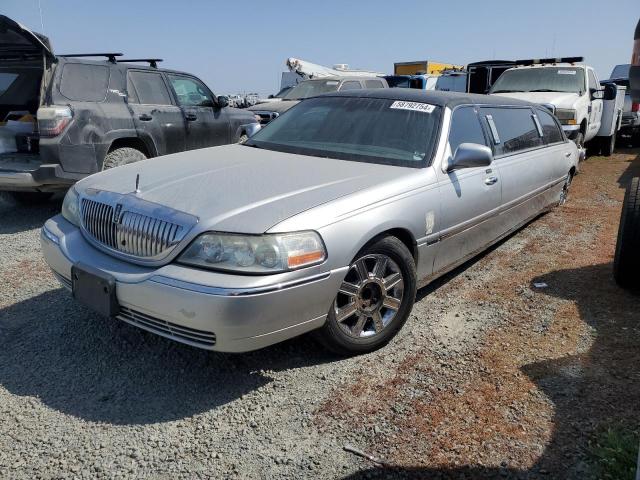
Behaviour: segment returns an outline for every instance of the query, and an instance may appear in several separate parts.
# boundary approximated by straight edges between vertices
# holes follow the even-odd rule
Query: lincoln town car
[[[329,349],[347,356],[368,352],[386,345],[406,322],[414,304],[417,289],[451,270],[550,209],[565,202],[579,160],[576,145],[567,139],[558,121],[545,107],[506,97],[396,89],[339,91],[301,101],[244,143],[189,151],[147,160],[101,172],[81,180],[66,193],[61,214],[47,220],[40,235],[46,263],[78,302],[98,313],[93,321],[118,320],[195,347],[230,352],[251,351],[311,331]]]

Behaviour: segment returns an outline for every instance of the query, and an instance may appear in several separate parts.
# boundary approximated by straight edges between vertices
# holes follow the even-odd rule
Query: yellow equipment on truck
[[[425,74],[438,75],[445,70],[460,70],[465,66],[426,60],[420,61],[404,62],[394,63],[394,75],[408,75]]]

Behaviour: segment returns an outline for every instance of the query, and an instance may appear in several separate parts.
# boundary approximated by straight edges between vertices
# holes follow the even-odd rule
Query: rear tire
[[[617,283],[623,288],[636,289],[640,288],[640,178],[633,178],[626,191],[623,204],[614,260],[614,277]]]
[[[105,170],[147,159],[146,155],[139,150],[129,147],[120,147],[122,148],[117,148],[109,152],[105,157],[102,170]]]
[[[398,238],[387,236],[374,241],[362,249],[355,258],[330,309],[326,323],[317,333],[318,340],[328,349],[340,355],[350,356],[371,352],[387,344],[397,333],[406,321],[414,305],[416,292],[416,269],[413,257],[405,245]]]
[[[28,206],[31,205],[39,205],[48,202],[54,194],[53,192],[10,192],[11,195],[16,202],[22,205]]]
[[[612,155],[615,149],[616,139],[616,134],[615,134],[608,137],[604,137],[600,140],[601,144],[600,149],[602,155],[608,157]]]

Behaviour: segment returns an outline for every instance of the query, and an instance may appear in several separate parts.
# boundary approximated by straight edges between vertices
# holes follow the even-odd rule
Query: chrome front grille
[[[216,335],[212,332],[190,328],[172,323],[122,306],[119,313],[116,318],[154,333],[162,335],[178,341],[203,348],[209,348],[214,346],[216,342]]]
[[[130,195],[120,195],[107,192],[98,192],[91,198],[83,197],[81,201],[81,215],[83,231],[87,237],[99,246],[132,257],[151,261],[163,258],[180,242],[198,220],[193,216],[151,203]]]

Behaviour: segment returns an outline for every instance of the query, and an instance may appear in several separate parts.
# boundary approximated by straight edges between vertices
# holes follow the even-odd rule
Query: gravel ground
[[[397,339],[379,352],[347,360],[329,356],[307,336],[253,353],[238,355],[210,353],[181,345],[121,323],[100,318],[75,303],[50,274],[39,251],[39,226],[60,207],[60,201],[37,207],[20,207],[0,197],[0,456],[0,478],[457,478],[502,477],[587,478],[592,474],[583,454],[589,433],[610,421],[636,418],[640,390],[628,387],[629,380],[639,380],[636,369],[624,374],[627,362],[637,362],[637,300],[610,283],[610,261],[624,185],[638,152],[628,150],[609,159],[590,158],[576,180],[569,205],[539,219],[486,254],[420,291],[411,318]],[[372,463],[343,450],[346,443],[382,458],[394,467],[376,469]],[[537,290],[532,281],[544,280],[550,287]],[[601,335],[613,340],[597,342]],[[603,411],[627,413],[605,415]]]

